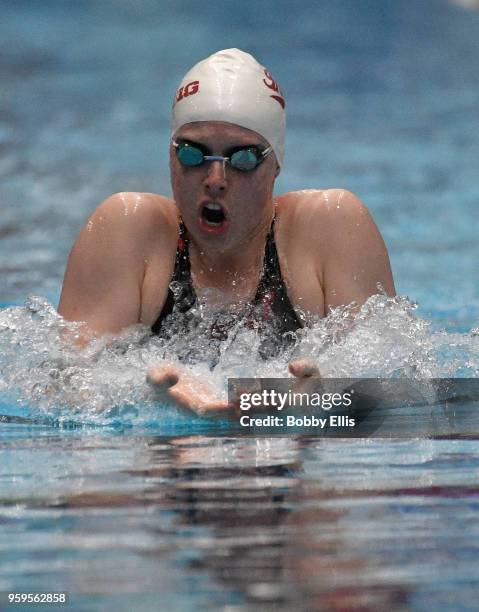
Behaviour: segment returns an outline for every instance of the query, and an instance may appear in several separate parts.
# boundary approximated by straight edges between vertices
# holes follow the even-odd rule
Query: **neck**
[[[228,291],[233,287],[240,291],[242,287],[247,289],[250,285],[256,287],[261,276],[264,253],[267,236],[270,230],[274,211],[271,212],[246,236],[230,249],[206,249],[198,245],[194,240],[190,240],[190,258],[192,274],[196,284],[200,287],[212,287],[223,290]]]

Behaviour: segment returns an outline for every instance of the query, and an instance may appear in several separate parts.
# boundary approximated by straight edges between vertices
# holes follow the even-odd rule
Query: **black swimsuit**
[[[263,272],[254,298],[242,319],[244,326],[257,329],[261,339],[259,354],[266,359],[277,355],[294,342],[296,338],[294,333],[301,325],[288,297],[286,288],[283,282],[274,237],[274,218],[266,241],[263,265]],[[187,315],[193,311],[198,300],[192,284],[188,241],[185,225],[181,223],[173,277],[169,287],[167,298],[160,314],[151,329],[154,334],[168,338],[181,336],[182,331],[176,323],[168,330],[167,317],[171,323],[173,318],[168,316],[181,313],[187,317],[182,326],[191,328],[191,317]],[[210,326],[210,340],[225,341],[229,333],[238,323],[238,317],[221,313]]]

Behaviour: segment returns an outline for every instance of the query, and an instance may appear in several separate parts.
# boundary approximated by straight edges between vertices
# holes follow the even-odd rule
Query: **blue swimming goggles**
[[[224,173],[226,163],[237,170],[244,171],[253,171],[272,151],[272,146],[262,149],[256,145],[246,146],[238,146],[233,148],[227,152],[227,156],[220,156],[208,155],[208,150],[200,144],[184,141],[178,142],[172,139],[172,144],[176,151],[177,158],[183,166],[193,167],[202,165],[206,161],[222,161]]]

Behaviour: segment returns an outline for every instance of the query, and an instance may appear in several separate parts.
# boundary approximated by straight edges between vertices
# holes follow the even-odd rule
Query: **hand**
[[[222,413],[228,410],[230,406],[227,401],[220,399],[212,388],[198,377],[191,374],[183,367],[169,363],[162,363],[151,368],[147,374],[147,381],[157,392],[161,398],[177,407],[189,410],[201,416],[207,414],[212,416],[216,413]]]
[[[300,379],[304,378],[313,377],[317,378],[321,377],[319,369],[315,363],[311,359],[305,358],[301,358],[290,362],[288,367],[291,374]]]
[[[321,377],[319,369],[315,363],[310,358],[301,358],[290,362],[288,367],[290,372],[298,380],[294,384],[292,390],[295,393],[310,393],[317,390],[318,386],[318,381]]]

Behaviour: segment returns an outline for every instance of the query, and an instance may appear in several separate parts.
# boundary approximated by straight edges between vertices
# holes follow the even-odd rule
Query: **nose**
[[[207,173],[203,183],[207,191],[213,194],[216,193],[223,193],[227,187],[225,161],[209,161]]]

